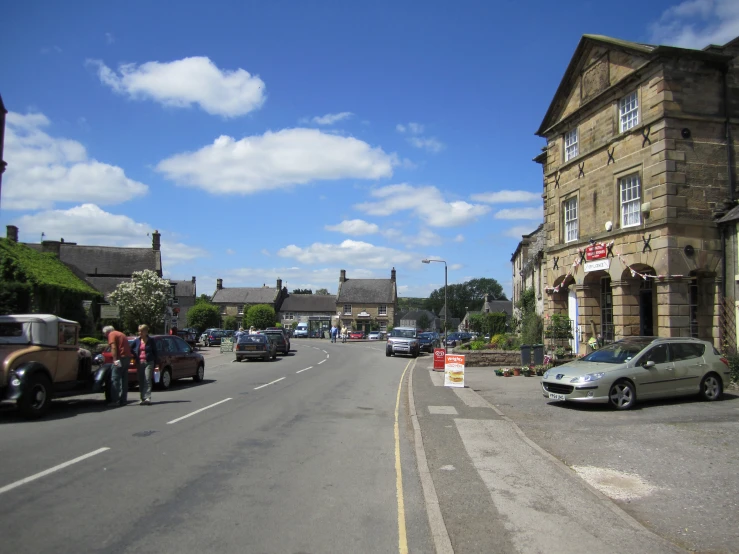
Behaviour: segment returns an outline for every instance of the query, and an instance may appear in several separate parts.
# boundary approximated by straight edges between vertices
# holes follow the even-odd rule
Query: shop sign
[[[446,354],[445,359],[445,372],[444,387],[455,387],[464,388],[465,355]]]
[[[604,259],[600,260],[583,263],[583,267],[585,272],[589,272],[603,270],[608,270],[610,267],[610,259]]]
[[[590,245],[586,248],[585,252],[587,260],[595,260],[602,259],[606,258],[607,254],[607,248],[605,244],[601,243],[595,243],[597,244]]]
[[[370,317],[371,315],[371,314],[365,311],[363,311],[358,314],[357,313],[357,317]]]
[[[100,315],[101,319],[115,319],[119,318],[119,310],[118,306],[112,305],[100,305]]]
[[[445,367],[445,362],[446,350],[443,348],[434,348],[434,354],[433,369],[436,371],[444,371]]]

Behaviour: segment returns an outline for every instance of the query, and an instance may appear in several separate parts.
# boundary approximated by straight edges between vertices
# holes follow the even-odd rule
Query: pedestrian
[[[152,379],[157,356],[157,344],[154,338],[149,336],[149,327],[144,324],[138,326],[138,336],[133,343],[131,348],[133,357],[136,362],[137,368],[137,373],[140,395],[140,401],[139,405],[151,405]]]
[[[233,342],[235,345],[238,341],[238,338],[245,334],[243,327],[239,327],[235,334],[234,332]]]
[[[132,354],[126,335],[109,325],[103,328],[103,333],[106,337],[111,349],[113,364],[111,374],[111,388],[110,405],[116,405],[123,406],[127,404],[128,382],[128,371]]]
[[[332,324],[332,326],[330,332],[331,342],[334,343],[336,342],[337,332],[338,330],[335,324]]]
[[[253,335],[258,334],[256,329],[255,326],[251,326],[249,332],[250,335]]]

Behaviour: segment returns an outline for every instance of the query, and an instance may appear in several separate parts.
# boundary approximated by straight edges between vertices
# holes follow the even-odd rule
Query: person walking
[[[139,336],[135,339],[131,348],[134,359],[137,364],[137,373],[140,395],[140,400],[139,405],[151,405],[152,378],[157,356],[157,344],[154,338],[149,336],[149,328],[146,324],[138,325],[138,332]]]
[[[335,324],[333,324],[330,331],[331,342],[334,343],[336,342],[337,332],[337,328]]]
[[[103,332],[111,348],[111,352],[113,359],[113,364],[111,374],[111,395],[109,404],[123,406],[127,405],[128,381],[128,371],[132,353],[126,336],[121,331],[116,331],[114,327],[109,325],[103,328]]]

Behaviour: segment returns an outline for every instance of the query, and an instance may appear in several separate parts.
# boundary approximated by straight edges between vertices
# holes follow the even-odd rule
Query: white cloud
[[[109,45],[114,43],[115,42],[115,38],[113,34],[109,32],[106,32],[105,35],[106,41]]]
[[[450,227],[470,223],[490,211],[488,206],[471,204],[464,201],[457,201],[447,202],[438,189],[432,186],[416,187],[406,184],[396,184],[372,190],[371,195],[380,201],[357,204],[355,208],[371,215],[386,216],[405,210],[411,210],[424,224],[434,227]]]
[[[263,249],[259,252],[263,255],[270,258],[271,254],[267,249]]]
[[[423,133],[425,128],[424,125],[415,122],[411,122],[406,125],[402,124],[397,124],[396,129],[399,133],[403,134],[407,132],[411,134],[418,135]]]
[[[231,255],[235,254],[235,252],[234,250],[229,248],[229,249],[226,250],[226,254]]]
[[[129,247],[151,247],[152,243],[151,233],[154,229],[150,225],[137,222],[127,216],[107,212],[93,204],[84,204],[65,210],[50,210],[22,216],[15,221],[21,233],[33,242],[40,240],[41,233],[45,234],[45,240],[58,240],[62,238],[67,242],[74,242],[81,245],[116,246]],[[162,238],[162,257],[164,267],[186,262],[210,255],[205,250],[178,242],[168,243],[166,233]]]
[[[437,153],[444,149],[445,145],[433,137],[410,137],[407,139],[409,143],[417,148],[426,150],[433,153]]]
[[[460,243],[464,241],[464,236],[461,234],[459,234],[453,239],[455,243],[456,242]]]
[[[521,240],[522,236],[532,233],[535,229],[535,227],[528,225],[523,225],[519,226],[515,226],[507,228],[503,234],[506,236],[515,238]]]
[[[403,235],[403,243],[406,248],[410,248],[414,246],[429,246],[441,243],[441,237],[429,229],[427,228],[421,228],[416,235]]]
[[[332,125],[337,122],[350,118],[354,115],[352,112],[339,112],[341,113],[330,114],[326,114],[322,116],[317,116],[313,117],[311,121],[316,124],[321,125]]]
[[[89,158],[85,147],[78,142],[70,139],[52,137],[41,129],[50,125],[48,118],[40,113],[20,114],[11,112],[7,115],[4,158],[9,162],[4,178],[2,194],[3,209],[47,209],[59,202],[92,202],[98,204],[117,204],[148,193],[148,186],[128,178],[120,167],[103,163]]]
[[[514,220],[521,220],[525,219],[538,220],[543,220],[543,207],[531,207],[529,208],[503,209],[494,214],[495,219]]]
[[[519,203],[541,201],[541,195],[542,194],[519,190],[501,190],[501,191],[482,193],[471,195],[471,200],[493,204],[498,203]]]
[[[208,192],[221,194],[232,193],[249,194],[264,190],[272,190],[315,181],[351,178],[362,179],[377,179],[391,176],[397,161],[396,156],[355,138],[332,135],[316,129],[294,128],[247,137],[239,140],[224,135],[197,151],[178,154],[159,162],[157,169],[169,179],[180,184],[203,189]]]
[[[686,0],[665,10],[657,21],[650,25],[650,42],[657,44],[666,44],[680,47],[701,49],[710,44],[722,45],[739,36],[739,2],[735,0]]]
[[[132,63],[119,65],[118,72],[111,69],[99,60],[88,60],[86,64],[97,69],[97,73],[102,83],[108,86],[116,92],[134,99],[151,99],[164,105],[182,108],[197,104],[207,113],[227,117],[234,117],[244,115],[261,107],[265,100],[265,84],[261,79],[240,68],[236,70],[220,70],[208,57],[190,57],[179,60],[161,63],[154,61],[138,65]]]
[[[453,264],[449,265],[449,269],[453,271],[456,271],[462,269],[464,266],[461,264],[455,263],[457,264]]]
[[[378,225],[359,219],[355,219],[351,220],[345,220],[336,225],[326,225],[325,230],[334,231],[353,236],[361,235],[374,234],[379,231]]]
[[[385,247],[380,247],[366,242],[350,240],[346,240],[339,244],[315,243],[307,247],[299,247],[295,245],[286,246],[278,251],[279,256],[287,258],[293,258],[304,264],[336,264],[340,265],[370,268],[385,268],[391,265],[397,265],[410,262],[420,257],[416,255]]]

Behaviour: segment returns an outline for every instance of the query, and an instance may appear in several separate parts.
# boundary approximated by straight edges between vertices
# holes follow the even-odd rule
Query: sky
[[[445,283],[442,263],[422,264],[424,257],[446,261],[450,285],[481,277],[496,279],[511,297],[511,255],[524,234],[534,231],[543,220],[541,166],[532,161],[546,143],[535,135],[582,34],[600,34],[637,42],[700,48],[739,37],[739,3],[735,0],[623,0],[617,5],[596,1],[526,1],[347,1],[323,0],[124,2],[33,0],[4,4],[0,44],[0,91],[7,109],[4,159],[8,163],[0,193],[0,225],[17,224],[21,241],[63,240],[88,245],[149,246],[154,229],[161,233],[164,277],[174,279],[197,278],[197,293],[212,294],[220,277],[225,287],[271,285],[280,277],[287,288],[325,288],[335,295],[341,268],[349,278],[387,278],[396,267],[399,296],[425,297]]]

